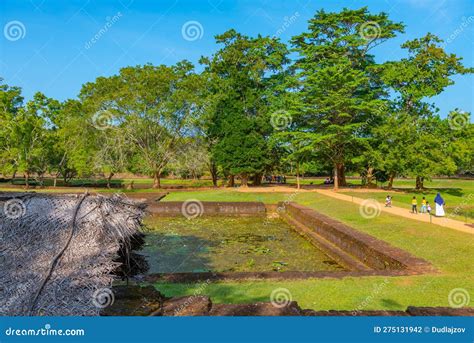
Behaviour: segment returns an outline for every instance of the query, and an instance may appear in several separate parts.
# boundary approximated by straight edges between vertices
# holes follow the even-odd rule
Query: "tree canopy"
[[[344,9],[339,12],[317,11],[305,31],[292,37],[288,45],[276,37],[262,36],[250,37],[231,29],[215,37],[218,48],[214,53],[199,60],[202,71],[198,72],[193,64],[185,60],[172,65],[140,65],[123,67],[115,76],[101,77],[83,85],[77,98],[61,102],[37,92],[30,101],[24,101],[20,88],[0,82],[0,174],[13,179],[18,175],[24,175],[27,187],[33,178],[41,185],[47,175],[68,184],[72,178],[102,177],[110,187],[112,178],[119,173],[131,173],[154,177],[154,187],[161,187],[160,179],[169,174],[193,179],[209,173],[216,187],[218,178],[225,179],[233,187],[235,178],[240,178],[243,187],[250,181],[258,185],[265,174],[290,173],[298,176],[309,173],[334,177],[335,187],[345,186],[347,172],[362,175],[365,184],[370,187],[376,181],[387,181],[390,188],[396,176],[414,176],[418,188],[423,188],[423,181],[437,175],[472,174],[474,133],[469,113],[457,108],[443,114],[429,101],[455,82],[453,76],[472,73],[474,69],[464,66],[460,57],[446,51],[441,39],[430,33],[403,43],[400,48],[407,56],[398,60],[377,62],[374,56],[376,47],[404,33],[405,24],[392,21],[386,13],[372,13],[365,7],[359,9]]]

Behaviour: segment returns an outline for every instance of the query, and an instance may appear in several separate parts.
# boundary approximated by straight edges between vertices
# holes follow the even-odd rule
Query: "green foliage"
[[[441,46],[442,40],[433,34],[429,33],[421,38],[408,41],[401,46],[408,51],[408,57],[398,61],[386,63],[383,68],[384,69],[382,78],[386,83],[400,94],[405,106],[410,106],[410,104],[421,100],[425,97],[431,97],[440,93],[448,86],[454,83],[451,76],[458,74],[465,74],[473,72],[474,68],[465,68],[461,63],[462,58],[455,55],[446,53]]]
[[[366,7],[359,10],[345,9],[338,13],[327,13],[322,10],[317,12],[314,18],[309,21],[308,31],[291,39],[294,49],[300,56],[294,64],[295,74],[294,79],[290,79],[290,84],[294,85],[295,91],[292,95],[292,112],[295,118],[298,134],[294,136],[301,141],[303,137],[320,157],[330,161],[336,169],[343,171],[344,165],[363,148],[367,132],[370,128],[368,121],[376,122],[378,116],[382,115],[379,110],[383,105],[384,90],[377,71],[373,56],[369,54],[370,49],[403,30],[403,25],[390,21],[384,13],[376,15],[370,14]],[[379,32],[369,39],[363,35],[362,26],[369,22],[377,23]]]
[[[344,171],[360,173],[369,186],[375,180],[392,182],[396,176],[412,176],[417,178],[417,187],[423,187],[423,181],[437,175],[472,174],[474,158],[474,131],[469,115],[456,108],[443,120],[429,100],[454,83],[453,76],[472,73],[474,69],[463,66],[461,58],[444,50],[441,39],[430,33],[405,43],[400,47],[408,52],[405,58],[380,64],[375,61],[372,49],[404,31],[404,24],[391,21],[386,13],[371,13],[365,8],[345,9],[334,13],[319,11],[309,21],[307,30],[291,39],[292,50],[276,38],[244,35],[232,29],[215,37],[219,48],[212,56],[200,58],[205,70],[198,74],[190,62],[182,61],[170,66],[149,64],[122,68],[117,74],[84,84],[77,99],[59,102],[40,93],[24,104],[20,88],[7,85],[0,78],[0,174],[11,175],[22,174],[41,183],[48,174],[67,183],[73,178],[101,177],[110,186],[113,175],[123,172],[154,176],[154,187],[160,187],[160,178],[166,174],[197,179],[209,170],[215,186],[219,175],[241,178],[244,185],[251,176],[257,184],[264,173],[289,172],[297,175],[334,172],[337,186],[345,182]]]
[[[233,175],[241,175],[245,183],[250,174],[263,173],[270,163],[270,148],[267,142],[272,129],[270,122],[270,112],[279,88],[283,81],[281,72],[288,61],[286,46],[275,39],[261,36],[251,38],[240,34],[230,29],[225,33],[216,37],[216,41],[224,46],[210,58],[203,58],[200,62],[206,66],[204,74],[207,80],[208,94],[211,104],[207,107],[204,130],[209,141],[212,142],[211,150],[212,158],[223,168],[226,173]]]
[[[407,49],[409,54],[407,58],[394,62],[388,62],[381,67],[382,73],[382,80],[400,96],[392,102],[390,117],[385,123],[376,129],[379,138],[386,142],[381,142],[380,150],[385,153],[386,158],[378,164],[393,177],[397,175],[408,175],[417,177],[417,188],[423,187],[423,179],[429,179],[434,175],[450,175],[459,170],[460,161],[468,161],[471,154],[467,152],[467,140],[450,128],[447,121],[442,122],[436,114],[436,109],[431,105],[425,102],[424,99],[437,95],[453,82],[452,75],[471,73],[472,69],[464,67],[461,63],[461,59],[453,54],[447,54],[439,44],[443,42],[437,37],[429,33],[426,36],[406,42],[401,47]],[[463,126],[467,127],[471,126],[467,119]]]
[[[97,155],[94,161],[97,167],[109,173],[114,173],[124,170],[128,161],[133,161],[134,165],[129,167],[132,171],[155,176],[155,187],[159,187],[159,180],[171,158],[176,152],[181,139],[190,134],[193,122],[199,114],[199,104],[198,91],[200,86],[199,77],[193,71],[193,67],[189,62],[183,61],[174,66],[155,66],[149,65],[123,68],[118,75],[107,78],[98,78],[95,83],[86,84],[81,91],[80,97],[84,108],[86,121],[95,128]]]

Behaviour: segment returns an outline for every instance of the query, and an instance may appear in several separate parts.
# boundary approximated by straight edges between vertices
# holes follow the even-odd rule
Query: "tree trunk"
[[[40,184],[40,188],[44,188],[44,174],[38,174],[38,179]]]
[[[342,187],[348,186],[347,185],[347,184],[345,176],[345,167],[343,163],[338,163],[337,166],[338,181],[338,185]]]
[[[253,185],[256,186],[261,186],[262,180],[262,174],[260,173],[256,173],[255,175],[254,173],[253,180]]]
[[[339,180],[338,171],[337,164],[334,168],[334,189],[336,192],[339,188]]]
[[[374,186],[373,183],[373,174],[374,168],[370,167],[368,167],[366,172],[367,186],[369,188]]]
[[[228,178],[227,187],[234,187],[235,183],[235,176],[233,175],[229,175]]]
[[[416,179],[416,189],[419,190],[423,189],[424,187],[424,178],[419,176],[417,176]]]
[[[111,180],[114,175],[114,173],[110,173],[108,177],[107,178],[107,188],[111,189],[109,188],[111,188],[110,182],[111,184]]]
[[[241,187],[245,187],[244,188],[248,187],[248,174],[244,173],[245,174],[241,174]]]
[[[393,185],[393,183],[395,175],[394,173],[391,173],[389,177],[388,189],[392,189]]]
[[[300,183],[300,177],[299,166],[299,162],[297,162],[296,167],[296,177],[297,185],[297,189],[300,189],[301,188]]]
[[[213,186],[216,187],[218,186],[217,181],[218,183],[218,173],[216,164],[213,162],[212,161],[209,165],[209,169],[212,179]]]
[[[26,185],[25,186],[26,189],[29,189],[29,173],[27,172],[25,176],[25,181]]]
[[[154,179],[152,188],[157,189],[161,188],[161,174],[159,172],[155,172],[154,175]]]

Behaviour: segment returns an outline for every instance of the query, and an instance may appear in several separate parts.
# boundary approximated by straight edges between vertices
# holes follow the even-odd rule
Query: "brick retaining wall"
[[[201,216],[266,216],[266,210],[265,205],[261,202],[205,202],[191,201],[187,202],[173,201],[164,201],[162,202],[150,204],[147,209],[151,213],[158,216],[184,216],[186,206],[193,207],[195,211],[197,209]],[[192,213],[190,209],[188,213]]]
[[[415,257],[407,252],[367,234],[358,231],[340,222],[315,211],[307,207],[292,202],[284,205],[280,203],[280,207],[285,208],[285,212],[282,216],[290,216],[286,219],[293,219],[297,224],[292,226],[302,234],[308,236],[321,237],[335,246],[335,250],[341,250],[348,254],[358,261],[372,269],[379,270],[406,270],[407,272],[416,274],[426,272],[431,272],[435,271],[434,267],[425,260]]]

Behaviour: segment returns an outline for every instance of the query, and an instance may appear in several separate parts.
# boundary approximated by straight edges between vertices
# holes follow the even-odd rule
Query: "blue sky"
[[[367,5],[372,12],[386,11],[392,20],[405,22],[406,33],[372,50],[378,61],[395,60],[404,56],[404,51],[399,48],[402,42],[431,32],[450,42],[446,46],[446,50],[462,57],[466,66],[473,66],[474,19],[473,0],[374,0],[370,1],[302,0],[248,0],[244,1],[210,0],[104,0],[100,1],[84,0],[2,0],[0,4],[0,27],[3,33],[0,37],[0,75],[8,85],[22,86],[24,95],[28,100],[37,90],[60,100],[76,97],[83,83],[93,81],[96,77],[116,74],[121,67],[146,63],[161,64],[172,64],[185,58],[196,64],[200,56],[212,54],[218,47],[214,42],[214,36],[231,28],[249,35],[273,35],[289,21],[290,23],[279,36],[284,41],[306,29],[308,21],[317,10],[323,8],[329,11],[337,11],[344,7],[357,8]],[[455,77],[456,84],[446,89],[444,93],[432,99],[443,117],[452,109],[457,107],[468,112],[473,112],[474,96],[473,75]],[[198,37],[182,35],[183,24],[191,21],[198,22],[202,28],[198,27]]]

